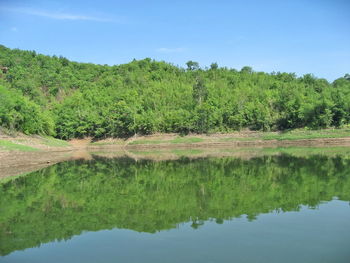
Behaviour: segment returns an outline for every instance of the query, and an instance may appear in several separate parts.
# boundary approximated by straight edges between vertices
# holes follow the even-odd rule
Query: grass
[[[331,130],[325,129],[327,130],[297,130],[280,133],[281,134],[271,133],[263,134],[261,138],[261,139],[266,140],[295,140],[308,139],[329,138],[336,138],[349,137],[350,135],[350,130],[346,129],[346,130],[337,129]]]
[[[44,144],[48,146],[55,147],[67,147],[71,145],[66,141],[50,137],[45,137],[42,142]]]
[[[188,143],[196,143],[204,141],[204,139],[195,137],[177,137],[177,138],[170,140],[136,140],[130,143],[130,145],[149,144],[154,144],[169,143],[173,144]]]
[[[295,130],[278,133],[276,132],[263,132],[259,133],[254,137],[233,137],[223,138],[219,141],[246,141],[267,140],[277,140],[281,141],[288,140],[316,139],[321,138],[339,138],[350,137],[350,129],[336,129],[314,130],[302,130]]]
[[[217,140],[221,142],[245,141],[249,141],[266,140],[264,141],[273,140],[285,141],[292,140],[312,139],[333,138],[339,138],[350,137],[350,129],[335,129],[313,130],[298,129],[289,131],[281,132],[261,132],[254,135],[254,137],[231,137],[221,138]],[[136,140],[130,143],[131,145],[146,144],[156,144],[169,143],[173,144],[188,143],[197,143],[205,141],[205,139],[196,137],[178,137],[171,140]]]
[[[17,151],[28,152],[39,151],[39,149],[32,147],[24,145],[18,144],[8,141],[4,140],[0,140],[0,149],[8,150],[9,151]]]

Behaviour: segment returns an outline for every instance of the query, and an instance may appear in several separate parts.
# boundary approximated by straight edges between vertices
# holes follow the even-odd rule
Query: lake
[[[201,262],[318,262],[350,262],[350,157],[346,154],[311,154],[300,156],[287,153],[252,157],[209,157],[195,158],[181,157],[175,160],[136,160],[128,157],[108,158],[93,155],[93,159],[67,161],[0,183],[0,262],[52,263],[87,262]]]

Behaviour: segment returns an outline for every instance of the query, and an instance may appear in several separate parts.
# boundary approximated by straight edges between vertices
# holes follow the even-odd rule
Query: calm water
[[[97,157],[90,161],[68,161],[0,184],[0,262],[52,263],[85,262],[279,262],[350,262],[350,158],[346,156],[329,157],[318,155],[312,155],[305,158],[281,155],[254,158],[248,160],[233,158],[205,158],[192,160],[185,158],[174,161],[136,161],[127,158],[109,159]]]

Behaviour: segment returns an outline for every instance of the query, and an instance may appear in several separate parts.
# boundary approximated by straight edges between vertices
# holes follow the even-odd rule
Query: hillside
[[[209,69],[201,69],[196,62],[188,61],[186,69],[163,62],[158,62],[148,58],[122,65],[111,66],[72,62],[63,57],[40,55],[33,51],[23,51],[0,46],[0,126],[8,130],[14,130],[30,134],[39,134],[52,135],[58,138],[66,139],[90,136],[97,138],[112,137],[126,137],[135,134],[151,134],[157,132],[193,133],[227,132],[248,128],[252,130],[281,130],[308,127],[314,129],[332,127],[339,127],[350,124],[350,78],[349,74],[330,83],[326,80],[317,78],[310,74],[299,77],[292,73],[271,73],[255,72],[249,67],[245,67],[240,70],[221,68],[214,62]]]

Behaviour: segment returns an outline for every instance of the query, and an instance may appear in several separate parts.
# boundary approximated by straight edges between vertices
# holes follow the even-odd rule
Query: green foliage
[[[215,62],[211,64],[210,67],[211,70],[215,70],[218,69],[218,64]]]
[[[108,116],[110,116],[110,121],[107,126],[105,130],[108,135],[114,137],[124,137],[129,136],[134,132],[135,120],[136,117],[134,112],[129,107],[126,103],[125,101],[120,101],[116,103],[115,103],[113,109],[112,107],[111,112],[108,112]]]
[[[192,61],[188,61],[186,64],[187,66],[187,70],[191,71],[196,70],[200,69],[199,68],[199,63],[197,62]]]
[[[330,129],[328,130],[295,130],[283,132],[279,134],[273,133],[264,133],[261,137],[257,137],[256,139],[269,140],[297,140],[308,139],[329,138],[340,138],[349,137],[350,135],[350,130],[348,129],[333,129],[335,130]]]
[[[25,152],[38,151],[38,149],[36,148],[31,147],[26,145],[22,145],[17,143],[15,143],[5,140],[0,140],[0,149],[4,149],[10,151],[21,151]]]
[[[196,82],[194,86],[193,87],[193,98],[196,103],[200,105],[207,100],[208,96],[208,90],[204,82],[203,78],[199,76],[196,80]]]
[[[299,78],[293,73],[266,73],[253,71],[251,67],[244,67],[239,71],[232,69],[218,67],[217,63],[212,63],[209,69],[200,69],[198,63],[193,61],[186,62],[187,70],[162,62],[157,62],[148,58],[116,66],[98,65],[72,62],[63,57],[51,57],[38,54],[32,51],[23,51],[0,46],[0,66],[7,67],[7,72],[0,72],[0,126],[30,134],[51,134],[63,139],[88,136],[99,138],[106,137],[126,137],[136,134],[150,134],[156,132],[174,132],[184,134],[191,132],[203,133],[214,132],[224,132],[246,128],[263,131],[292,129],[306,127],[314,129],[350,125],[350,79],[349,74],[330,83],[323,79],[319,79],[309,73]]]
[[[53,121],[50,113],[46,111],[42,111],[38,105],[31,101],[26,97],[23,96],[18,92],[14,90],[10,90],[4,87],[0,86],[0,126],[4,127],[11,130],[17,130],[22,132],[26,134],[42,134],[53,135],[54,133],[53,127],[54,127]]]

